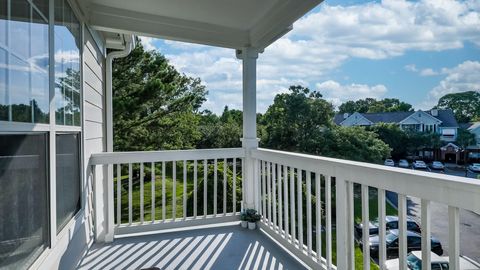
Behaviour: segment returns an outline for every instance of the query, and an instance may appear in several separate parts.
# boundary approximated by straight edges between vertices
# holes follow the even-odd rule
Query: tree
[[[448,94],[440,98],[436,107],[436,108],[441,109],[450,109],[454,112],[457,122],[464,123],[480,119],[480,91],[468,91],[464,92]]]
[[[183,149],[194,148],[201,134],[198,129],[200,118],[198,111],[205,99],[207,92],[199,79],[188,77],[180,73],[159,53],[155,51],[145,51],[141,43],[137,40],[135,49],[125,58],[115,59],[113,67],[113,95],[114,145],[115,151],[124,151],[170,149]]]
[[[300,86],[290,86],[290,93],[279,94],[275,97],[274,102],[268,109],[261,121],[266,133],[262,138],[261,143],[271,148],[346,159],[379,163],[390,154],[390,149],[387,144],[381,141],[375,133],[368,131],[361,127],[340,127],[332,125],[333,106],[322,98],[321,94]]]
[[[288,93],[279,94],[274,98],[274,102],[268,109],[263,118],[266,134],[265,139],[262,143],[267,146],[278,149],[286,150],[307,151],[312,144],[315,144],[321,129],[327,127],[331,126],[331,120],[333,116],[333,106],[328,102],[321,98],[321,94],[317,92],[301,86],[291,86]]]
[[[458,129],[457,140],[457,145],[461,147],[462,149],[466,149],[468,146],[473,145],[476,143],[475,135],[468,131],[467,129],[460,128]]]
[[[408,144],[409,140],[408,135],[402,130],[401,130],[399,126],[395,124],[379,123],[379,124],[372,126],[367,129],[377,134],[379,139],[386,143],[392,150],[391,157],[395,159],[399,159],[403,157],[407,154],[407,150],[405,146]]]
[[[209,111],[205,111],[201,114],[201,118],[199,128],[201,135],[196,148],[223,148],[240,147],[241,145],[243,115],[242,111],[232,109],[231,111],[226,105],[221,116],[219,117]]]
[[[372,98],[367,98],[354,101],[348,101],[344,103],[339,106],[339,113],[352,113],[356,112],[363,113],[391,112],[402,112],[413,111],[413,105],[403,102],[398,99],[392,98],[386,98],[378,101]]]

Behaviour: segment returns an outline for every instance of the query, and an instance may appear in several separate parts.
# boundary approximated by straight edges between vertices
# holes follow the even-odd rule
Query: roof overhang
[[[240,1],[234,0],[144,0],[140,1],[122,0],[87,0],[78,2],[90,26],[99,31],[139,35],[165,39],[237,49],[252,47],[263,49],[292,29],[293,23],[324,0],[244,0]]]

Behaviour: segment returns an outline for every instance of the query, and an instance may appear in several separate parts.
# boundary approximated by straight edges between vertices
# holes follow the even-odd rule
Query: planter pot
[[[248,222],[248,227],[251,231],[252,230],[256,229],[256,223],[254,222]]]
[[[247,228],[247,221],[241,221],[241,227],[246,228]]]

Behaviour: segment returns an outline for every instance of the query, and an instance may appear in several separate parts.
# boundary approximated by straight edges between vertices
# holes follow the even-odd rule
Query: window
[[[48,52],[48,15],[43,12],[44,8],[39,8],[48,5],[48,0],[29,2],[25,0],[0,0],[0,121],[8,121],[38,123],[48,123],[49,117]]]
[[[421,238],[419,237],[413,236],[409,236],[408,238],[407,236],[408,247],[417,247],[421,246]]]
[[[47,145],[47,133],[40,134],[0,135],[0,184],[1,188],[0,201],[0,269],[24,269],[26,265],[30,265],[49,244],[49,206],[48,202],[49,194],[49,187],[47,177],[48,160]]]
[[[59,232],[78,211],[81,207],[80,190],[80,150],[79,152],[80,143],[79,139],[80,137],[78,133],[72,134],[56,134],[56,201],[57,213],[57,232]]]
[[[55,93],[56,115],[56,125],[80,126],[80,53],[81,37],[80,24],[66,0],[57,0],[55,3],[55,26],[54,30],[55,42]]]

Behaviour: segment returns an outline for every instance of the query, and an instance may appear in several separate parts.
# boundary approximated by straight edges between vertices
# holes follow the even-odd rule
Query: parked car
[[[474,163],[468,167],[468,169],[474,172],[480,172],[480,163]]]
[[[427,167],[426,163],[424,161],[418,160],[413,162],[413,167],[416,169],[426,169]]]
[[[384,163],[384,165],[389,166],[393,166],[391,167],[395,166],[395,164],[393,160],[391,159],[386,159]]]
[[[406,159],[403,159],[399,160],[398,166],[404,168],[408,168],[410,166],[408,161]]]
[[[440,170],[444,170],[445,168],[444,164],[442,162],[438,161],[433,161],[431,167],[433,169]]]
[[[389,231],[386,235],[386,243],[387,257],[390,258],[394,257],[398,257],[399,239],[399,230],[394,229]],[[421,235],[415,232],[407,231],[407,252],[421,250]],[[379,235],[374,235],[369,237],[370,251],[371,256],[377,258],[379,249]],[[433,237],[431,237],[431,250],[439,256],[443,254],[443,249],[440,241]],[[363,243],[360,243],[360,247],[363,248]]]
[[[414,251],[409,253],[407,257],[407,265],[408,269],[415,270],[422,270],[422,255],[421,251]],[[450,269],[449,264],[449,257],[441,257],[434,253],[431,253],[431,270],[446,270]],[[460,263],[460,270],[480,270],[480,265],[471,259],[467,257],[460,255],[459,259]],[[385,264],[386,270],[399,270],[399,258],[395,259],[387,260]]]
[[[386,230],[398,229],[398,220],[399,220],[397,216],[386,216],[385,218],[386,226]],[[413,219],[409,217],[407,217],[407,230],[416,232],[420,233],[421,231],[420,225]],[[379,224],[378,219],[376,219],[369,222],[369,231],[370,235],[373,235],[378,234],[379,229],[378,228]],[[361,237],[363,233],[362,232],[363,224],[361,223],[355,225],[355,230],[357,234],[358,237]]]

